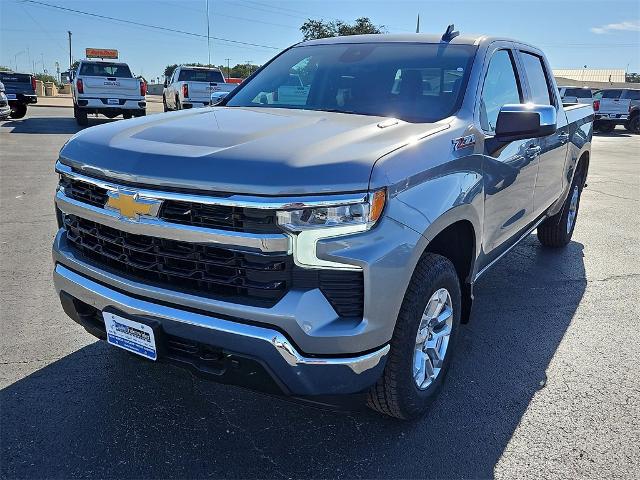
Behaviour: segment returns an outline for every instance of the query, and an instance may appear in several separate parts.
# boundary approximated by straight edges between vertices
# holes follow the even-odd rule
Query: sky
[[[631,72],[640,72],[640,1],[634,0],[346,0],[209,0],[209,26],[212,63],[232,66],[238,63],[262,64],[283,49],[301,40],[300,26],[307,18],[351,21],[365,15],[377,25],[384,25],[389,33],[416,32],[416,15],[420,14],[421,33],[442,33],[450,22],[463,33],[475,33],[510,37],[536,45],[544,50],[554,68],[621,68]],[[134,73],[150,80],[161,76],[167,64],[195,62],[208,63],[206,0],[0,0],[0,64],[24,72],[56,72],[55,62],[59,62],[61,71],[66,70],[69,60],[67,30],[72,31],[72,52],[74,60],[83,58],[86,47],[119,49],[120,60],[128,62]],[[55,8],[41,3],[185,32],[181,33],[111,20]]]

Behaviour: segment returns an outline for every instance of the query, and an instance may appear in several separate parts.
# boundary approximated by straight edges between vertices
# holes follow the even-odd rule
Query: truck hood
[[[130,120],[113,122],[84,130],[72,138],[61,150],[61,161],[87,174],[149,186],[180,188],[213,192],[261,195],[297,195],[364,191],[368,189],[372,168],[378,159],[389,152],[404,146],[436,129],[442,129],[446,124],[413,124],[379,117],[304,110],[265,108],[217,107],[166,113]]]

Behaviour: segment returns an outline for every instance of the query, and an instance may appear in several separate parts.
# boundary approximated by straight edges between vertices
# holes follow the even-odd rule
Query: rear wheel
[[[74,106],[74,117],[76,121],[79,126],[87,126],[88,124],[88,118],[87,113],[85,110],[81,109],[76,106]]]
[[[138,117],[146,116],[146,109],[140,109],[133,112],[133,116]]]
[[[635,115],[635,116],[631,118],[627,124],[625,126],[629,131],[635,134],[640,134],[640,115]]]
[[[18,119],[22,118],[26,115],[27,111],[27,105],[22,103],[18,103],[11,107],[11,110],[10,117],[14,119]]]
[[[181,110],[182,108],[182,106],[178,97],[176,95],[175,102],[175,109],[177,110]]]
[[[454,266],[446,257],[426,252],[418,264],[405,295],[391,342],[391,347],[383,374],[376,384],[369,390],[367,403],[369,407],[381,413],[401,419],[409,419],[418,417],[425,413],[441,387],[450,364],[460,323],[461,311],[461,291],[458,277]]]
[[[123,114],[122,114],[124,119],[128,119],[132,118],[132,113],[130,112],[123,112]]]
[[[169,109],[166,102],[166,99],[163,95],[163,111],[168,113]]]
[[[602,133],[611,133],[615,128],[615,124],[612,122],[606,122],[598,121],[600,122],[596,122],[595,126],[596,130]]]
[[[541,244],[547,247],[558,248],[566,246],[571,240],[577,218],[580,202],[581,194],[584,184],[584,172],[581,170],[575,174],[571,189],[566,199],[560,212],[548,218],[541,224],[537,227],[537,236]]]

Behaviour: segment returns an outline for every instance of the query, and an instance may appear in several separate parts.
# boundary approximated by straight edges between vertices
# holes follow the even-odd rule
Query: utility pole
[[[211,66],[211,53],[210,34],[210,30],[209,9],[209,0],[206,0],[206,6],[207,28],[207,35],[208,57],[208,66]]]
[[[68,31],[68,35],[69,53],[69,70],[70,72],[73,61],[72,63],[72,32],[70,31]]]
[[[420,16],[418,12],[417,18],[416,33],[420,33]]]
[[[253,74],[252,73],[252,64],[251,66],[252,60],[246,60],[246,64],[248,68],[249,75]]]
[[[43,71],[43,73],[47,74],[45,73],[47,73],[47,69],[45,68],[44,57],[43,58],[43,54],[41,51],[41,59]]]
[[[230,58],[227,58],[225,59],[227,63],[227,78],[231,77],[230,76]]]

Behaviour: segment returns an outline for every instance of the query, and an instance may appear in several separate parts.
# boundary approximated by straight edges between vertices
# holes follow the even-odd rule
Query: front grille
[[[159,216],[169,222],[202,227],[250,233],[281,233],[275,222],[274,211],[248,208],[175,201],[164,201]]]
[[[80,181],[64,176],[62,176],[60,184],[65,190],[65,195],[73,199],[98,207],[104,207],[108,199],[107,190],[92,184]]]
[[[159,213],[160,218],[172,223],[231,231],[250,233],[282,233],[276,223],[275,211],[220,205],[211,205],[199,203],[170,200],[164,200]],[[61,182],[67,196],[76,200],[98,207],[104,207],[108,199],[107,190],[89,183],[63,176]]]
[[[64,221],[68,240],[75,249],[84,256],[102,265],[133,278],[159,285],[168,284],[174,289],[239,303],[247,303],[262,306],[273,306],[286,292],[290,286],[292,262],[288,255],[269,255],[235,251],[217,247],[132,234],[71,215],[65,215]]]

